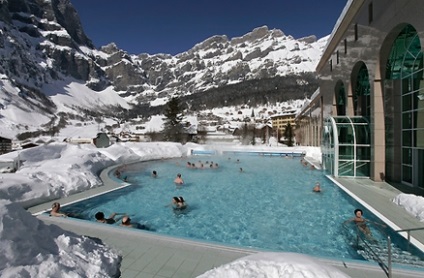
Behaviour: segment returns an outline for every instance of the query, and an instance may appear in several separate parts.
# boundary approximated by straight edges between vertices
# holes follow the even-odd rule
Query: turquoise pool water
[[[302,166],[299,158],[288,159],[283,156],[235,155],[228,154],[220,156],[192,156],[188,158],[145,162],[128,166],[123,170],[122,177],[126,177],[131,186],[65,207],[65,211],[79,212],[83,218],[94,221],[95,212],[102,211],[107,215],[113,212],[124,212],[131,216],[132,221],[145,225],[152,231],[161,234],[266,250],[295,252],[324,257],[364,259],[353,244],[354,238],[348,236],[342,223],[353,216],[353,211],[360,207],[364,212],[364,217],[377,222],[381,222],[324,176],[321,171]],[[174,211],[169,205],[173,196],[183,196],[189,207],[184,211]],[[181,173],[185,182],[183,186],[177,187],[173,181],[177,173]],[[370,226],[376,240],[384,240],[385,236],[377,228]],[[204,165],[204,169],[193,169],[185,167],[187,162],[195,162],[200,166],[200,160]],[[322,193],[311,192],[316,181],[321,183]],[[219,168],[209,168],[210,161],[218,164]],[[157,179],[150,176],[153,170],[158,171]]]

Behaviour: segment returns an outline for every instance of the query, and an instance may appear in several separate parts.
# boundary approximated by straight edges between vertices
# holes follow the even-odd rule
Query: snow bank
[[[57,226],[48,226],[23,209],[20,205],[4,200],[0,200],[0,213],[1,217],[0,226],[0,276],[5,278],[12,277],[119,277],[121,257],[118,252],[106,246],[99,240],[94,240],[84,236],[80,236],[63,230]]]
[[[5,174],[0,177],[0,196],[5,199],[20,203],[23,207],[28,207],[81,192],[102,185],[99,175],[103,169],[116,164],[168,157],[182,157],[182,144],[170,143],[135,143],[115,144],[107,148],[100,149],[90,144],[75,145],[64,143],[52,143],[50,144],[19,151],[19,158],[21,162],[21,166],[15,174]]]
[[[230,263],[211,270],[197,277],[198,278],[219,278],[223,277],[230,278],[255,278],[259,277],[274,278],[284,277],[287,278],[344,278],[348,276],[335,268],[318,262],[309,256],[295,253],[278,253],[269,252],[265,253],[259,253],[244,257]]]
[[[400,206],[404,207],[406,211],[418,219],[422,222],[424,222],[424,197],[411,194],[408,194],[402,193],[398,195],[393,199],[393,202]]]
[[[8,157],[21,160],[21,167],[14,173],[0,175],[0,277],[119,277],[121,257],[118,252],[106,246],[97,240],[67,232],[56,226],[47,226],[22,208],[39,204],[102,185],[99,175],[104,168],[117,164],[143,160],[182,156],[183,147],[179,144],[173,143],[137,143],[115,144],[109,148],[99,149],[92,145],[75,145],[64,143],[53,143],[32,148],[8,154]]]

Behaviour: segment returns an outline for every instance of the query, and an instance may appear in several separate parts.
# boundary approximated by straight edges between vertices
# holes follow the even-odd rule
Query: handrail
[[[424,227],[418,227],[414,228],[403,229],[399,230],[395,230],[395,232],[399,232],[410,231],[420,230],[424,230]]]
[[[356,227],[356,234],[357,246],[359,245],[359,241],[361,241],[368,249],[374,257],[387,276],[388,278],[392,278],[392,255],[391,240],[390,236],[385,233],[384,231],[379,228],[378,229],[382,232],[387,235],[387,265],[385,263],[380,257],[366,241],[360,236],[364,234],[363,233],[359,228],[360,227]],[[424,230],[424,227],[417,227],[413,228],[409,228],[405,229],[395,230],[395,232],[399,233],[403,232],[407,232],[408,244],[409,246],[410,242],[410,235],[412,231],[423,230]],[[350,230],[344,222],[343,226],[346,230]]]
[[[387,276],[388,278],[392,278],[392,257],[391,244],[391,240],[390,236],[387,236],[387,244],[388,252],[387,261],[387,265],[366,241],[359,235],[363,234],[361,235],[365,234],[360,230],[358,226],[356,226],[356,232],[357,248],[359,245],[359,240],[361,240],[372,254],[380,266]],[[344,222],[343,226],[346,230],[350,230]]]
[[[403,232],[407,232],[408,245],[409,247],[410,241],[410,235],[412,231],[423,230],[424,230],[424,227],[418,227],[414,228],[410,228],[398,230],[395,230],[395,232],[399,233]]]
[[[389,278],[390,278],[392,277],[391,272],[392,274],[391,263],[392,265],[391,258],[391,241],[390,236],[387,237],[388,253],[387,265],[386,263],[385,263],[369,244],[358,234],[363,232],[358,229],[357,232],[357,237],[361,240],[363,244],[365,244],[367,248],[371,251],[372,254],[376,259],[380,266],[383,270],[387,276]]]

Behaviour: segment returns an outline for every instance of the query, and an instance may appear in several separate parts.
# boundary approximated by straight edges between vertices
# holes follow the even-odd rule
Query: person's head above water
[[[60,203],[56,202],[55,201],[52,205],[52,209],[55,210],[59,210],[60,208]]]
[[[122,218],[122,224],[126,225],[124,224],[130,224],[131,219],[129,218],[131,217],[125,216]]]
[[[316,192],[321,192],[321,190],[320,183],[318,182],[316,182],[314,188],[313,186],[313,191]]]
[[[95,214],[95,218],[98,220],[100,220],[104,219],[104,213],[102,212],[98,212]]]
[[[173,199],[174,202],[179,203],[185,202],[184,198],[182,196],[176,197],[178,196],[174,196]]]
[[[361,217],[363,215],[363,211],[360,209],[356,209],[355,208],[354,213],[357,217]]]

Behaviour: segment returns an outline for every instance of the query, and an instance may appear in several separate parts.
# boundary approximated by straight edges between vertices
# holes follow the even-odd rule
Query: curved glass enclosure
[[[324,122],[323,138],[321,147],[322,153],[323,168],[327,173],[337,177],[341,176],[346,177],[369,177],[370,173],[370,136],[369,123],[365,117],[357,116],[350,117],[348,116],[337,116],[327,118]]]

